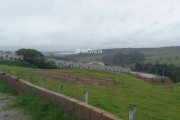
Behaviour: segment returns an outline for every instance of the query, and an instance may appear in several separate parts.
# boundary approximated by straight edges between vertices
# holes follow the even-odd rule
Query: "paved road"
[[[159,78],[160,76],[152,74],[147,73],[137,72],[131,71],[131,73],[139,75],[143,77],[150,78]]]
[[[0,120],[27,120],[27,117],[22,114],[22,111],[21,111],[16,108],[8,109],[5,107],[10,101],[11,100],[14,98],[15,98],[15,96],[8,94],[0,93]]]

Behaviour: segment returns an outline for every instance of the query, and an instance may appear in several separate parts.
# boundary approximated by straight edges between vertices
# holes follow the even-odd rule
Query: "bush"
[[[0,64],[3,65],[16,66],[23,67],[36,68],[38,68],[36,66],[25,61],[13,60],[0,60]]]
[[[161,83],[164,84],[165,80],[165,78],[161,78]]]

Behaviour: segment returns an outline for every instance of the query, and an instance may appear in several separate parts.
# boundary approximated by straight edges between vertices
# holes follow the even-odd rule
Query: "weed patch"
[[[31,118],[33,120],[79,120],[78,118],[72,117],[73,116],[57,108],[52,104],[50,102],[43,100],[42,100],[31,94],[20,94],[14,101],[12,104],[12,107],[19,107],[25,109]]]

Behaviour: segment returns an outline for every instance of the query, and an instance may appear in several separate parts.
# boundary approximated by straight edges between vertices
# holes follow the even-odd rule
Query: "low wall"
[[[57,106],[57,107],[62,109],[67,112],[68,112],[77,117],[87,120],[123,120],[105,111],[77,100],[58,93],[53,92],[49,90],[39,87],[28,82],[18,78],[14,76],[9,75],[2,72],[0,72],[0,78],[3,78],[4,81],[11,86],[13,90],[17,93],[31,93],[39,97],[39,98],[47,100],[51,102]]]

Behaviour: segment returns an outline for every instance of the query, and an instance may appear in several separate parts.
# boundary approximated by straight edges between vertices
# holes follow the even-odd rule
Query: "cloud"
[[[40,50],[47,50],[51,51],[56,50],[67,50],[84,49],[128,47],[151,47],[179,45],[178,40],[180,37],[179,33],[180,27],[180,18],[179,13],[180,9],[178,5],[180,2],[176,0],[171,1],[167,0],[150,1],[138,0],[90,0],[45,0],[41,1],[29,0],[23,1],[25,0],[1,0],[0,3],[0,43],[0,49],[25,48],[34,48]]]

